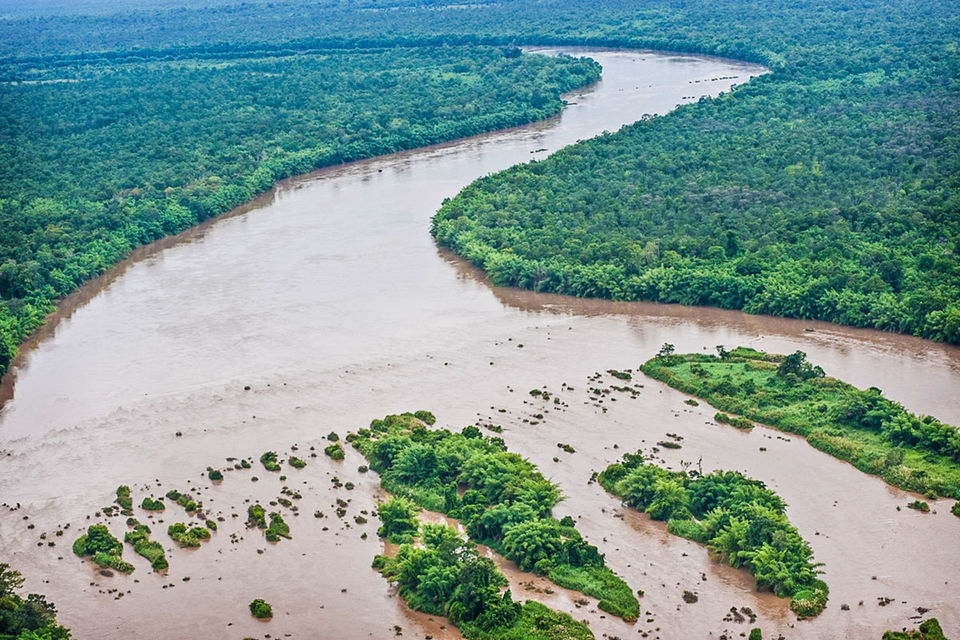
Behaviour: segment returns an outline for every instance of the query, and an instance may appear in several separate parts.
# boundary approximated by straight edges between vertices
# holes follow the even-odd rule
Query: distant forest
[[[41,323],[55,301],[125,257],[133,248],[185,229],[246,202],[283,178],[326,166],[513,126],[550,116],[561,110],[560,93],[597,80],[601,69],[593,60],[522,55],[515,47],[427,47],[315,53],[258,53],[247,56],[73,62],[46,69],[22,67],[17,82],[0,85],[0,157],[0,329],[0,373],[5,369],[21,341]]]
[[[432,228],[438,240],[488,271],[496,283],[576,295],[713,305],[759,313],[830,320],[960,343],[960,79],[960,12],[955,2],[783,0],[751,1],[504,0],[496,2],[365,1],[164,3],[156,9],[131,0],[109,3],[87,0],[78,6],[89,15],[69,15],[57,0],[33,0],[32,5],[0,6],[0,209],[0,370],[57,299],[142,244],[227,210],[283,177],[325,165],[542,118],[560,109],[559,93],[597,78],[596,64],[517,55],[516,44],[574,44],[650,48],[727,56],[766,64],[772,72],[724,96],[695,103],[477,182],[443,207]]]

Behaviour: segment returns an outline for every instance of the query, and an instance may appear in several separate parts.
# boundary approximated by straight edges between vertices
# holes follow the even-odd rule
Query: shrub
[[[272,609],[271,605],[266,602],[262,599],[257,599],[250,603],[249,608],[252,615],[259,619],[269,619],[273,617]]]
[[[420,420],[426,424],[431,426],[435,424],[436,420],[435,416],[431,412],[424,410],[419,410],[414,413],[415,417]]]
[[[301,469],[305,467],[307,463],[301,459],[295,456],[291,456],[288,461],[289,465],[295,467],[293,468]]]
[[[278,542],[280,537],[290,539],[289,531],[289,527],[284,521],[279,513],[270,513],[270,523],[264,533],[267,540],[271,542]]]
[[[221,471],[211,467],[207,467],[208,478],[212,481],[223,481],[223,475]]]
[[[277,453],[273,451],[267,451],[261,455],[260,460],[266,470],[275,472],[280,471],[281,467],[277,461]]]
[[[345,458],[345,454],[344,450],[342,446],[339,442],[335,442],[324,449],[324,453],[332,459],[335,460],[342,460]]]
[[[907,505],[908,508],[916,510],[925,513],[929,513],[930,509],[929,505],[926,501],[915,500]]]
[[[95,563],[102,567],[114,569],[123,573],[131,573],[135,568],[121,559],[122,543],[110,534],[108,528],[104,525],[92,525],[88,527],[87,533],[79,537],[73,544],[73,552],[80,557],[91,556]]]
[[[193,527],[188,529],[184,523],[178,522],[168,527],[168,535],[183,548],[195,548],[200,546],[202,540],[208,540],[211,536],[210,531],[203,527]]]
[[[123,515],[131,516],[133,514],[131,494],[129,486],[121,485],[116,489],[116,501],[120,508]]]
[[[161,499],[155,500],[149,497],[144,497],[141,506],[144,510],[153,511],[161,511],[165,510],[165,505]]]

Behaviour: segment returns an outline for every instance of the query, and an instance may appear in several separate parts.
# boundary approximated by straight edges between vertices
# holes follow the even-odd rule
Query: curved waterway
[[[495,422],[509,446],[537,463],[568,497],[555,511],[577,517],[579,528],[634,589],[642,589],[641,619],[632,626],[603,615],[594,605],[503,563],[517,598],[535,597],[587,621],[598,637],[736,638],[752,626],[729,618],[730,607],[751,609],[766,638],[873,638],[916,622],[919,607],[940,618],[948,635],[960,636],[960,520],[950,514],[948,501],[936,501],[929,516],[899,507],[915,498],[793,439],[763,427],[748,433],[713,423],[711,407],[684,405],[685,396],[653,380],[634,379],[643,389],[600,406],[588,402],[586,379],[596,371],[633,368],[669,341],[681,352],[741,344],[776,352],[805,351],[830,374],[861,386],[877,386],[909,408],[960,424],[960,349],[908,337],[710,309],[584,300],[494,288],[474,269],[435,247],[428,232],[430,217],[442,201],[478,177],[549,153],[573,142],[743,83],[764,69],[735,61],[647,52],[576,50],[603,63],[603,81],[571,95],[561,116],[533,125],[325,170],[289,181],[239,211],[147,249],[66,301],[54,321],[27,346],[3,382],[0,426],[0,501],[12,506],[0,512],[3,559],[27,574],[27,588],[48,594],[79,638],[280,637],[393,638],[396,624],[407,638],[458,638],[447,622],[410,611],[369,564],[383,547],[376,536],[377,479],[350,447],[343,463],[318,455],[330,430],[345,434],[386,413],[431,408],[444,426]],[[667,431],[683,437],[683,448],[660,453],[670,465],[700,460],[704,469],[738,469],[768,483],[789,503],[788,514],[824,564],[832,596],[827,610],[814,621],[797,621],[783,599],[755,592],[751,576],[712,561],[701,546],[669,535],[661,524],[627,510],[588,479],[620,455],[663,439]],[[224,518],[212,540],[197,550],[173,549],[164,528],[187,515],[175,504],[156,517],[135,509],[169,550],[170,573],[158,576],[127,544],[124,556],[138,568],[132,576],[104,577],[69,551],[70,542],[86,524],[104,520],[122,537],[124,518],[96,515],[119,484],[130,484],[135,503],[173,488],[195,491],[210,516]],[[287,513],[293,539],[273,546],[243,524],[248,499],[276,500],[284,484],[299,495],[299,511]],[[289,453],[294,445],[309,465],[282,481],[255,462],[265,449]],[[204,472],[208,466],[231,467],[225,457],[254,457],[254,470],[227,471],[224,482],[212,487]],[[245,607],[256,597],[272,602],[276,617],[269,623],[254,622]],[[526,392],[535,387],[552,389],[565,404],[545,406]],[[336,517],[337,498],[347,504],[345,517]],[[697,603],[683,602],[684,590],[699,594]],[[557,449],[557,442],[572,444],[574,455]]]

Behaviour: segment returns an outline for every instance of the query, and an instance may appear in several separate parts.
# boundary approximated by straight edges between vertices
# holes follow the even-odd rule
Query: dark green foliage
[[[250,603],[249,608],[252,615],[259,619],[267,619],[272,618],[273,614],[271,605],[266,602],[262,599],[256,599]]]
[[[206,527],[211,531],[215,531],[214,532],[218,530],[218,526],[216,522],[208,519],[205,522]]]
[[[307,463],[301,459],[295,456],[290,456],[288,461],[289,465],[295,467],[293,468],[301,469],[305,467]]]
[[[212,481],[219,481],[223,480],[223,475],[221,471],[213,468],[209,466],[207,470],[208,478]]]
[[[724,423],[742,429],[752,429],[754,425],[751,421],[739,416],[729,416],[727,413],[719,412],[715,414],[714,419],[718,422]]]
[[[565,149],[544,160],[531,162],[479,180],[442,206],[431,228],[438,241],[487,271],[495,284],[583,296],[715,306],[780,316],[822,319],[960,343],[960,88],[955,81],[959,53],[952,47],[960,25],[960,12],[953,3],[904,0],[850,5],[813,0],[764,2],[762,6],[734,0],[695,4],[657,0],[640,4],[623,1],[604,2],[565,33],[591,33],[593,42],[643,42],[649,46],[728,54],[764,62],[774,71],[722,96],[698,102]],[[578,11],[563,7],[568,20]]]
[[[16,592],[22,587],[24,580],[21,574],[5,563],[0,563],[0,640],[69,640],[71,636],[69,630],[56,624],[56,608],[53,603],[48,602],[43,595],[30,593],[24,598]]]
[[[762,640],[762,634],[761,629],[757,628],[753,628],[750,632],[748,640]]]
[[[141,506],[144,510],[153,511],[161,511],[165,510],[165,505],[161,498],[155,500],[149,497],[144,497]]]
[[[195,527],[189,528],[183,523],[178,523],[168,526],[168,535],[177,542],[180,547],[189,548],[195,548],[200,546],[203,540],[208,540],[211,536],[210,531],[204,527]]]
[[[930,507],[927,502],[918,500],[913,501],[906,506],[911,509],[919,511],[923,513],[929,513]]]
[[[629,373],[611,369],[612,370],[607,370],[607,373],[619,379],[624,380],[631,380],[633,376]]]
[[[438,524],[424,524],[420,536],[421,548],[405,542],[394,557],[377,556],[373,564],[387,579],[398,583],[400,596],[414,609],[434,615],[447,616],[460,630],[465,638],[483,640],[553,640],[557,639],[586,640],[594,637],[583,623],[574,621],[569,615],[553,611],[538,603],[528,602],[522,605],[513,601],[510,591],[501,591],[508,583],[489,558],[478,556],[473,543],[463,540],[454,528]]]
[[[266,470],[275,472],[281,470],[281,467],[278,462],[277,453],[273,451],[269,451],[261,454],[260,461]]]
[[[201,505],[192,499],[188,494],[182,493],[174,489],[167,492],[166,497],[171,500],[172,500],[184,508],[188,513],[196,511]]]
[[[378,512],[382,525],[377,532],[378,536],[386,538],[388,542],[396,544],[410,542],[419,529],[419,523],[416,516],[419,510],[412,502],[401,497],[392,497],[387,501],[378,505]]]
[[[424,508],[442,512],[460,520],[466,527],[471,538],[490,546],[525,569],[545,576],[557,584],[599,598],[599,608],[629,620],[637,619],[639,605],[630,588],[607,568],[597,548],[584,540],[571,521],[560,523],[550,513],[561,497],[557,487],[544,478],[533,465],[516,454],[507,452],[500,438],[484,438],[477,429],[466,428],[460,433],[443,430],[431,430],[411,413],[374,420],[366,436],[358,436],[352,443],[368,460],[370,468],[380,473],[382,486],[393,494],[406,497]],[[397,531],[386,529],[382,533],[410,535],[416,528],[412,510],[398,507],[388,518],[402,522]],[[381,520],[384,516],[385,503],[381,508]]]
[[[957,502],[952,506],[951,511],[955,516],[960,517],[960,502]]]
[[[892,485],[919,493],[960,498],[960,431],[930,416],[917,416],[906,411],[900,404],[884,398],[878,388],[861,390],[836,379],[824,376],[821,369],[807,362],[802,351],[786,357],[739,348],[728,353],[725,358],[701,354],[675,355],[653,358],[640,367],[644,373],[684,392],[703,398],[719,409],[737,413],[743,417],[731,417],[722,412],[715,415],[716,420],[744,428],[752,426],[751,419],[807,438],[811,445],[852,464],[862,471],[881,476]]]
[[[133,531],[128,531],[125,535],[125,542],[132,544],[136,553],[146,558],[150,561],[152,568],[156,571],[160,571],[166,569],[169,565],[162,546],[159,542],[149,540],[149,535],[151,531],[148,526],[141,524],[135,524]]]
[[[339,441],[340,439],[339,435],[336,432],[332,431],[327,435],[327,440],[333,442]]]
[[[642,456],[638,453],[610,466],[599,475],[598,480],[606,490],[622,498],[627,505],[648,513],[654,520],[666,520],[671,533],[705,544],[716,555],[735,567],[747,567],[756,578],[758,589],[770,589],[780,597],[791,597],[791,608],[801,617],[817,616],[825,606],[828,592],[827,586],[817,578],[819,564],[813,562],[812,550],[784,515],[785,503],[761,482],[748,478],[737,472],[717,472],[704,476],[692,476],[684,472],[672,472],[644,462]]]
[[[133,516],[133,509],[129,486],[121,485],[116,489],[116,503],[121,507],[121,514],[128,516]]]
[[[429,411],[423,410],[419,410],[414,412],[414,416],[426,424],[431,426],[435,424],[436,420],[435,416]]]
[[[80,557],[91,556],[93,561],[101,567],[111,568],[124,573],[130,573],[135,569],[132,565],[122,560],[122,543],[110,534],[108,528],[104,525],[92,525],[88,527],[87,533],[79,537],[73,544],[73,552]]]
[[[334,460],[343,460],[345,456],[344,450],[340,442],[335,442],[325,448],[324,451],[325,454],[330,457]]]
[[[41,324],[53,302],[119,261],[138,246],[185,229],[246,202],[282,178],[347,161],[417,147],[544,118],[561,110],[559,93],[596,80],[600,70],[594,62],[536,56],[507,57],[498,48],[393,48],[355,52],[273,45],[237,56],[251,34],[235,34],[224,51],[150,56],[139,41],[130,56],[88,57],[53,64],[0,60],[0,111],[4,116],[0,130],[0,288],[0,374],[25,336]],[[10,36],[5,21],[0,30]]]
[[[279,513],[270,513],[270,523],[264,533],[267,540],[271,542],[278,542],[280,537],[291,539],[289,527],[282,518]]]
[[[937,619],[931,618],[919,624],[919,628],[909,631],[888,631],[883,634],[882,640],[947,640]]]
[[[248,518],[247,522],[248,526],[263,529],[267,528],[265,509],[259,504],[255,504],[248,507]]]

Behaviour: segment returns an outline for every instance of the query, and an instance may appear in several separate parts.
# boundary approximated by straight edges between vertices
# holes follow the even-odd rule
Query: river
[[[518,598],[533,595],[588,621],[597,637],[704,638],[749,631],[750,624],[723,620],[732,606],[752,608],[767,638],[878,638],[883,630],[910,625],[920,606],[940,618],[948,635],[960,636],[960,557],[955,548],[960,521],[949,513],[949,501],[935,501],[933,515],[898,508],[915,498],[793,439],[761,427],[747,433],[714,424],[709,406],[689,407],[680,393],[649,379],[635,400],[623,397],[600,408],[587,402],[587,378],[595,372],[636,367],[669,341],[681,352],[744,345],[775,352],[805,351],[830,374],[860,386],[876,386],[911,409],[960,424],[960,349],[904,336],[703,308],[574,299],[492,287],[479,272],[435,246],[428,232],[430,218],[442,202],[479,176],[545,155],[574,142],[743,83],[764,69],[736,61],[660,53],[575,50],[602,62],[603,81],[568,96],[563,114],[541,123],[333,168],[290,180],[233,213],[145,249],[65,301],[57,315],[23,350],[0,386],[0,502],[22,507],[0,511],[4,559],[27,575],[27,586],[57,602],[61,621],[84,638],[201,637],[261,637],[384,638],[401,626],[403,637],[459,637],[448,624],[408,610],[369,563],[381,549],[374,516],[365,525],[352,518],[373,510],[379,492],[375,475],[359,473],[360,456],[349,448],[344,462],[306,456],[331,431],[345,433],[387,413],[426,408],[444,425],[461,426],[480,419],[504,426],[503,438],[558,483],[567,498],[555,512],[580,518],[578,527],[634,589],[644,589],[640,621],[629,626],[558,590],[552,595],[525,590],[531,578],[505,565]],[[766,482],[789,503],[788,514],[824,564],[832,595],[828,608],[817,620],[797,622],[784,600],[755,592],[750,575],[713,562],[703,547],[669,535],[661,524],[627,510],[587,479],[623,454],[662,439],[667,431],[683,436],[683,449],[660,453],[671,464],[702,459],[703,469],[738,469]],[[157,576],[128,545],[124,556],[138,567],[132,576],[101,577],[68,546],[98,508],[110,503],[118,484],[130,484],[136,504],[147,494],[195,488],[210,513],[225,518],[213,539],[199,550],[169,550],[170,574]],[[289,453],[296,444],[309,466],[287,472],[290,489],[301,492],[299,515],[288,515],[293,539],[273,546],[243,526],[247,499],[275,500],[283,483],[255,461],[267,448]],[[203,470],[228,465],[227,456],[253,457],[255,469],[227,472],[223,483],[212,487]],[[276,617],[269,623],[255,622],[245,607],[256,597],[272,602]],[[154,523],[154,538],[169,544],[164,527],[185,514],[171,505]],[[535,387],[555,390],[568,406],[537,404],[526,392]],[[344,520],[335,515],[336,499],[350,500]],[[683,590],[696,591],[699,602],[684,603]],[[349,491],[331,482],[333,476],[357,486]],[[110,528],[122,536],[122,518],[114,518]],[[558,441],[573,445],[575,455],[557,449]],[[53,533],[68,521],[73,526],[60,538]]]

